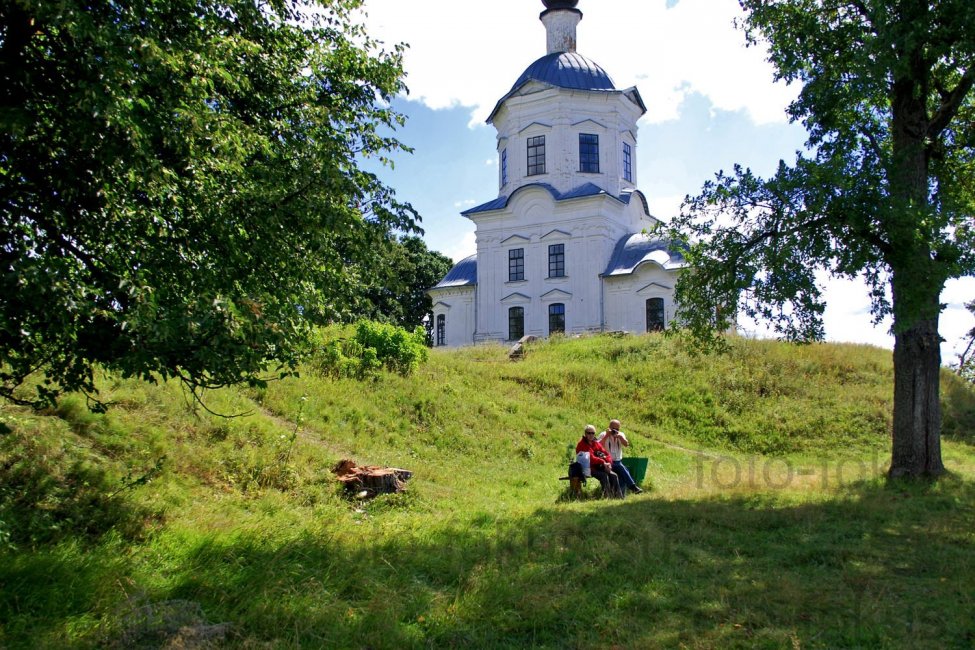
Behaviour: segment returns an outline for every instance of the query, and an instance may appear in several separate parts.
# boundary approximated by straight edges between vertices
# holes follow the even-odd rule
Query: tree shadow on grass
[[[234,625],[234,644],[340,648],[483,647],[790,648],[968,648],[975,642],[975,544],[971,529],[975,485],[953,477],[933,486],[888,487],[878,483],[856,485],[825,502],[802,502],[788,495],[741,493],[682,500],[646,498],[545,508],[522,520],[498,521],[489,513],[406,534],[388,535],[380,524],[364,525],[361,540],[339,531],[304,532],[285,545],[254,536],[210,541],[191,549],[168,597],[201,601],[209,618]]]
[[[89,628],[96,637],[97,620],[93,618],[81,623],[91,611],[101,609],[115,598],[119,577],[131,574],[131,564],[127,554],[103,548],[97,553],[87,552],[92,549],[69,543],[27,552],[6,551],[0,554],[0,647],[11,650],[18,648],[59,648],[74,647],[66,639],[67,621],[75,621],[79,629]]]

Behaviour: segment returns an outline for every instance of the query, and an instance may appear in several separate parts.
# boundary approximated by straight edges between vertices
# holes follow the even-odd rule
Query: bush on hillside
[[[416,370],[421,362],[427,360],[426,334],[421,326],[411,332],[399,326],[371,321],[359,321],[354,337],[333,339],[324,342],[314,355],[314,364],[319,371],[328,376],[362,379],[376,375],[382,368],[407,376]]]

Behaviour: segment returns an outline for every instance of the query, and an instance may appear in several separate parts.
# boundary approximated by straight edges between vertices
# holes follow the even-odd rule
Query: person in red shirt
[[[620,487],[619,476],[612,470],[612,460],[609,454],[596,438],[596,428],[590,424],[585,427],[583,436],[576,447],[576,453],[583,452],[588,452],[590,456],[590,469],[593,477],[599,481],[603,488],[603,496],[612,496],[622,498],[623,494]]]

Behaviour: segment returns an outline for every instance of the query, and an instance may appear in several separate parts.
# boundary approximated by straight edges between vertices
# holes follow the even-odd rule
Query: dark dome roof
[[[547,9],[574,9],[578,4],[578,0],[541,0]]]
[[[475,254],[463,259],[454,266],[434,288],[442,288],[449,287],[473,285],[477,283],[477,260]]]
[[[528,66],[512,87],[512,92],[530,79],[550,84],[558,87],[582,90],[615,90],[615,86],[609,75],[596,63],[575,52],[564,52],[545,55]]]

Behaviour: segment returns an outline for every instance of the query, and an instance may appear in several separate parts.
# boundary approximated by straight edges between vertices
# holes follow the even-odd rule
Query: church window
[[[552,278],[565,276],[565,257],[564,244],[556,244],[548,246],[549,256],[549,270],[548,277]]]
[[[589,173],[599,173],[599,148],[598,135],[592,134],[579,134],[579,144],[580,172]]]
[[[506,148],[502,150],[500,156],[500,184],[502,187],[507,184],[508,180],[507,155],[507,151]]]
[[[521,281],[525,279],[524,274],[524,248],[510,249],[508,253],[509,263],[509,281]]]
[[[623,175],[625,180],[632,182],[632,151],[631,146],[627,143],[623,143]]]
[[[663,298],[651,298],[646,301],[646,319],[648,332],[657,331],[662,331],[665,327],[664,304]]]
[[[444,346],[446,341],[445,322],[445,314],[441,314],[437,316],[436,327],[436,346]]]
[[[509,308],[508,312],[509,324],[509,340],[514,341],[521,339],[524,335],[524,308],[519,306]]]
[[[565,306],[561,303],[554,303],[549,306],[549,333],[550,335],[558,332],[565,333]]]
[[[545,135],[528,138],[527,175],[537,175],[546,173],[545,156]]]

